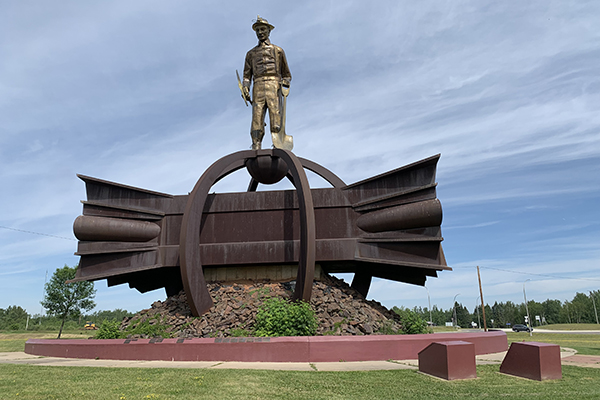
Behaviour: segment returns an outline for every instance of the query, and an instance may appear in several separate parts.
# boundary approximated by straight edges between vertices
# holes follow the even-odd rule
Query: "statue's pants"
[[[280,85],[278,78],[264,78],[255,80],[253,86],[253,114],[251,128],[252,133],[260,131],[264,134],[264,122],[266,113],[268,108],[270,123],[270,128],[272,132],[279,132],[281,128],[281,123],[279,91]]]

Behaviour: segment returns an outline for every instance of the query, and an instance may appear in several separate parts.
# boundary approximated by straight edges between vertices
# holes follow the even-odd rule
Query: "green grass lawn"
[[[453,332],[459,331],[459,328],[454,327],[450,326],[451,327],[443,326],[434,326],[430,328],[433,330],[433,333]]]
[[[0,330],[0,339],[7,338],[15,339],[18,338],[56,338],[58,334],[58,330],[38,330],[34,331],[30,330],[29,331],[21,330],[13,331],[15,330]],[[87,338],[94,335],[96,331],[94,330],[74,329],[68,330],[64,329],[61,335],[61,338]]]
[[[24,339],[0,339],[0,352],[20,352],[24,351],[24,348],[26,340]]]
[[[56,338],[58,333],[57,331],[0,331],[0,352],[15,352],[24,351],[25,342],[29,339],[34,338]],[[95,330],[91,332],[83,330],[65,330],[61,336],[61,338],[69,339],[78,338],[84,339],[94,335]]]
[[[578,351],[579,354],[590,355],[600,355],[600,334],[570,334],[548,333],[539,333],[534,330],[531,338],[527,332],[511,332],[507,333],[507,336],[509,344],[513,342],[532,341],[557,344],[563,347],[573,348]]]
[[[534,326],[534,333],[536,328],[540,329],[557,330],[600,330],[600,325],[596,324],[552,324],[550,325]]]
[[[600,399],[600,369],[563,366],[563,380],[539,382],[499,374],[499,365],[483,365],[477,367],[478,379],[448,382],[423,375],[413,370],[346,372],[315,372],[198,369],[168,369],[68,367],[50,367],[34,365],[0,364],[0,400],[7,399],[188,399],[206,398],[217,399],[425,399],[435,398],[454,399],[486,398],[537,399]],[[600,354],[600,335],[566,334],[543,334],[534,332],[532,338],[526,333],[507,333],[509,342],[528,340],[555,343],[563,347],[575,348],[583,354]],[[16,333],[0,333],[0,351],[22,351],[25,340],[31,337],[55,337],[55,332],[20,332]],[[68,332],[71,337],[88,337],[90,332]]]
[[[0,365],[0,399],[176,399],[327,399],[429,399],[433,398],[456,399],[486,398],[535,399],[600,399],[600,369],[563,366],[563,380],[538,382],[499,374],[497,365],[486,365],[477,367],[478,379],[449,382],[423,375],[414,370],[343,372],[312,372],[233,370],[112,368],[70,367],[50,367],[26,365]]]

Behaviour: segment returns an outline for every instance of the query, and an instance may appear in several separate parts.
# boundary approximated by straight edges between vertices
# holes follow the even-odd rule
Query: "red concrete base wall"
[[[476,368],[475,348],[472,343],[464,341],[448,341],[444,342],[436,342],[432,343],[419,353],[418,357],[419,365],[419,371],[431,375],[448,380],[463,379],[472,379],[477,377]]]
[[[560,351],[559,345],[535,342],[513,342],[502,363],[499,372],[535,380],[539,380],[562,379],[562,371]]]
[[[193,339],[165,339],[159,342],[154,339],[127,340],[119,339],[89,340],[29,339],[25,346],[25,352],[34,355],[73,358],[92,358],[122,360],[218,361],[267,362],[319,362],[360,361],[418,359],[418,353],[433,342],[459,340],[473,343],[476,354],[486,354],[504,351],[508,348],[506,333],[499,331],[488,332],[410,335],[333,336],[259,338]]]

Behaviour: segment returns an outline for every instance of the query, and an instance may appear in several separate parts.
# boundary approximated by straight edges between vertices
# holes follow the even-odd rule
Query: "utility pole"
[[[525,287],[525,283],[531,279],[527,279],[523,284],[523,291],[526,309],[527,315],[527,326],[530,326],[531,322],[528,307],[526,296]],[[530,336],[531,338],[532,334],[531,327],[529,331]]]
[[[481,301],[481,305],[483,317],[484,327],[484,331],[487,332],[487,324],[486,320],[484,304],[484,300],[482,291],[482,287],[481,283],[479,266],[477,266],[477,270],[479,286]]]
[[[590,297],[592,298],[594,307],[595,315],[597,323],[598,324],[600,324],[599,320],[598,319],[598,315],[596,306],[593,292],[591,290],[590,292]]]
[[[480,314],[479,309],[480,307],[478,303],[479,303],[479,299],[480,297],[479,295],[476,299],[476,307],[478,319],[478,327],[480,330],[481,326]]]
[[[47,282],[48,273],[48,269],[47,271],[46,269],[45,280],[43,289],[42,302],[45,294],[45,286]],[[43,313],[43,306],[41,306],[40,316],[39,321],[39,325],[41,326],[42,317]]]
[[[428,289],[425,285],[424,287],[425,287],[427,291],[428,297],[429,313],[430,317],[429,321],[433,327],[432,315],[431,306],[430,298],[430,294]]]

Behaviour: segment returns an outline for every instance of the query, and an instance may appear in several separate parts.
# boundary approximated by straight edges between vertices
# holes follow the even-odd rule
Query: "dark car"
[[[515,332],[528,332],[533,331],[533,328],[531,328],[525,325],[521,324],[517,324],[513,326],[512,329]]]

